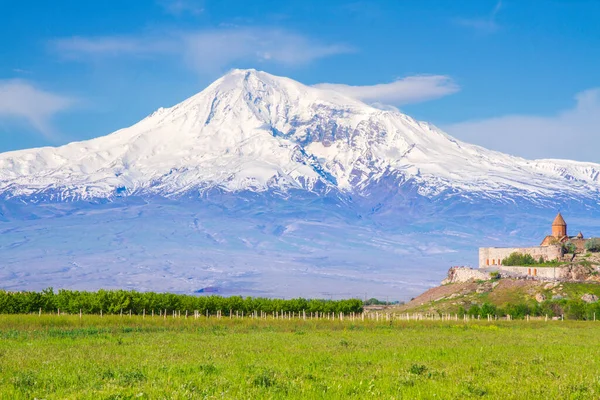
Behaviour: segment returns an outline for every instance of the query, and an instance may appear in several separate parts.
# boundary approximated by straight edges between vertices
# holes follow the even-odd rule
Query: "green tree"
[[[600,238],[590,238],[592,239],[587,240],[585,244],[585,249],[590,252],[600,252]]]
[[[575,244],[570,241],[568,241],[562,245],[564,253],[570,254],[574,254],[577,250]]]
[[[502,265],[509,266],[521,266],[532,265],[536,263],[535,259],[529,254],[524,254],[517,252],[513,252],[507,257],[502,260]]]

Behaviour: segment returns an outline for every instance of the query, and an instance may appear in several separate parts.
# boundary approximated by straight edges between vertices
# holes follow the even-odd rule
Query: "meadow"
[[[335,399],[358,398],[391,399],[462,399],[466,398],[515,399],[583,399],[600,397],[600,321],[417,321],[294,319],[153,317],[108,315],[56,315],[0,315],[0,399],[181,399],[228,398],[235,399],[284,398]]]

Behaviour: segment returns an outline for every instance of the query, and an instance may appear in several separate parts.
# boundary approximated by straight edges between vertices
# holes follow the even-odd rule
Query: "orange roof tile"
[[[554,220],[554,221],[552,224],[552,226],[565,226],[567,225],[565,221],[560,212],[559,212]]]

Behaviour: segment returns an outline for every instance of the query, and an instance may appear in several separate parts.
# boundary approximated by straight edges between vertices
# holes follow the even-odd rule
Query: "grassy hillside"
[[[498,307],[504,307],[517,304],[527,304],[534,305],[549,301],[572,300],[580,300],[583,295],[590,294],[600,297],[600,284],[596,282],[576,283],[548,282],[514,279],[498,279],[498,280],[461,283],[454,283],[432,288],[404,305],[387,310],[395,312],[438,312],[453,313],[458,312],[461,307],[468,310],[472,305],[481,305],[488,302]]]
[[[0,316],[0,399],[193,399],[197,398],[258,399],[266,398],[327,399],[369,398],[446,399],[484,398],[503,399],[600,398],[599,361],[595,349],[600,330],[600,322],[553,321],[545,322],[506,321],[500,322],[376,322],[228,319],[207,319],[119,317],[78,316]]]

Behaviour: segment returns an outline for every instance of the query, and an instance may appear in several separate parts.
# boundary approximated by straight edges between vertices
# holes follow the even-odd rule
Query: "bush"
[[[600,252],[600,238],[592,238],[587,241],[585,245],[585,249],[590,252]]]
[[[509,266],[521,266],[532,265],[536,263],[535,259],[531,255],[527,254],[517,253],[519,252],[512,252],[509,256],[502,260],[502,265]]]
[[[517,319],[522,319],[527,315],[531,315],[531,311],[529,306],[526,304],[522,303],[519,303],[515,304],[507,304],[504,310],[506,314],[511,315],[512,318]]]
[[[480,314],[482,317],[486,317],[489,315],[493,316],[497,314],[497,309],[495,305],[489,303],[485,303],[481,306],[480,310]]]
[[[580,300],[572,300],[567,302],[566,312],[566,316],[568,319],[581,320],[585,319],[586,313],[586,303]]]
[[[467,312],[468,315],[472,317],[477,317],[475,316],[481,315],[481,308],[477,305],[472,305]]]
[[[573,254],[575,253],[577,249],[575,245],[570,241],[568,241],[562,245],[564,253],[569,254]]]

